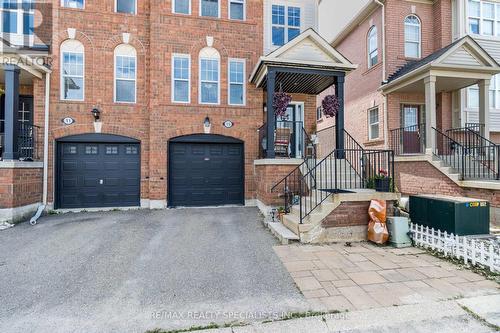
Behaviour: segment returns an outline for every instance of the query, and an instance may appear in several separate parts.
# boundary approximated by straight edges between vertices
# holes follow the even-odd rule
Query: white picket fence
[[[481,265],[488,268],[493,272],[500,272],[500,247],[498,241],[494,241],[485,239],[479,239],[451,234],[420,225],[412,223],[410,225],[411,236],[417,246],[428,248],[441,252],[446,256],[454,257],[458,259],[463,259],[465,264],[470,263],[473,265]]]

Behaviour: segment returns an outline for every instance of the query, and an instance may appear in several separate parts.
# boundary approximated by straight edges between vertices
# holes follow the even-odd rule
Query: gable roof
[[[335,70],[347,72],[357,69],[357,65],[353,65],[350,61],[334,48],[312,28],[309,28],[291,41],[268,54],[260,58],[251,75],[250,81],[258,84],[262,79],[262,71],[265,70],[266,65],[270,65],[288,67],[296,67],[314,68],[322,70]]]
[[[464,37],[433,53],[419,60],[409,62],[400,68],[395,72],[389,76],[388,81],[384,84],[386,85],[407,75],[424,67],[431,66],[443,66],[441,67],[453,66],[466,68],[473,68],[477,67],[478,70],[482,68],[489,68],[493,69],[498,68],[500,71],[500,66],[493,57],[491,57],[471,36],[464,36]]]

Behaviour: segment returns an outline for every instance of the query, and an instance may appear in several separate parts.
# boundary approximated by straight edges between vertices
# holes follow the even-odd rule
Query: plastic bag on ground
[[[370,218],[370,221],[368,225],[368,240],[373,242],[377,244],[384,244],[389,240],[389,235],[386,223],[387,215],[387,207],[385,201],[377,200],[372,200],[370,204],[368,213]]]

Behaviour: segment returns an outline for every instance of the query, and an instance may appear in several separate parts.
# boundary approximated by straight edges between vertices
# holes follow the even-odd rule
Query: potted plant
[[[391,179],[388,175],[388,173],[386,170],[380,169],[378,175],[377,174],[374,178],[375,191],[379,192],[390,192]]]
[[[283,217],[286,213],[285,208],[283,207],[279,207],[278,210],[278,217],[281,222],[283,222]]]

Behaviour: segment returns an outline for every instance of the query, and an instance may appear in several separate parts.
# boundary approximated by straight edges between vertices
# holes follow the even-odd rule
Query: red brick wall
[[[363,201],[361,202],[343,202],[322,221],[322,226],[326,228],[338,227],[359,226],[367,226],[370,219],[368,213],[370,201]],[[387,216],[393,216],[393,208],[394,206],[393,201],[386,201],[387,212]]]
[[[297,167],[297,165],[255,165],[255,172],[256,192],[256,198],[266,205],[271,206],[284,206],[284,198],[280,197],[283,191],[277,190],[271,193],[271,189]]]
[[[353,63],[359,66],[356,70],[347,75],[345,85],[345,128],[358,142],[364,145],[376,145],[383,146],[383,141],[384,130],[383,107],[384,100],[383,96],[376,90],[380,87],[382,80],[382,61],[383,57],[382,48],[382,10],[379,8],[373,12],[370,16],[350,33],[336,48],[341,53]],[[367,42],[367,36],[369,31],[372,26],[376,26],[378,34],[378,64],[368,69]],[[372,108],[378,106],[379,108],[379,139],[372,143],[368,141],[368,109]],[[325,120],[321,127],[326,127],[332,123],[333,120]]]
[[[52,77],[49,162],[49,201],[53,201],[54,140],[69,135],[94,132],[93,121],[90,110],[97,105],[102,111],[102,132],[128,136],[141,140],[141,197],[156,200],[165,200],[167,196],[167,153],[168,140],[176,136],[203,133],[203,121],[208,115],[212,125],[212,133],[238,138],[245,142],[245,186],[247,199],[255,198],[256,188],[252,163],[258,156],[258,129],[263,123],[263,92],[246,82],[246,106],[238,107],[228,105],[228,58],[241,58],[246,60],[246,74],[248,78],[262,51],[263,24],[262,19],[262,0],[246,0],[246,21],[240,22],[228,19],[228,1],[221,1],[221,19],[199,17],[199,2],[193,1],[191,16],[173,14],[171,1],[158,0],[138,1],[138,15],[114,14],[114,0],[86,2],[85,10],[59,8],[53,22],[53,73]],[[67,38],[67,28],[76,28],[76,38],[85,46],[85,102],[69,102],[60,100],[60,67],[59,58],[60,46]],[[137,50],[137,104],[113,103],[114,48],[122,42],[122,36],[124,32],[132,34],[130,44]],[[220,71],[220,105],[199,105],[198,100],[198,56],[201,49],[207,45],[206,36],[214,37],[213,47],[221,54]],[[171,60],[173,52],[191,54],[191,103],[186,105],[171,103]],[[305,101],[306,124],[311,132],[315,125],[315,109],[314,96],[294,96],[294,101]],[[60,120],[65,117],[75,118],[75,124],[65,127]],[[221,125],[226,120],[231,120],[234,124],[233,128],[227,129]],[[35,87],[35,104],[40,95]],[[44,115],[40,112],[36,117],[42,120]]]
[[[425,161],[417,162],[395,162],[395,179],[397,188],[403,195],[422,194],[433,194],[457,196],[462,196],[480,199],[484,199],[490,201],[492,207],[500,207],[500,191],[469,188],[464,188],[459,186],[429,163]]]
[[[20,207],[41,202],[42,200],[42,178],[43,174],[41,168],[0,168],[0,209]]]

